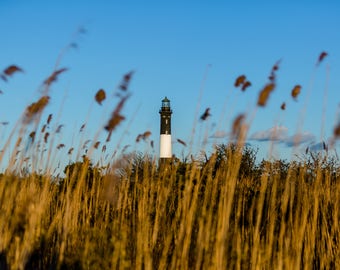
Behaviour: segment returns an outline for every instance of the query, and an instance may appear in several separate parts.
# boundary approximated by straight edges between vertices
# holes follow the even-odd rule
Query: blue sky
[[[65,149],[60,150],[60,158],[67,155],[68,149],[89,139],[104,142],[108,133],[103,129],[118,101],[114,95],[123,75],[130,71],[135,71],[129,87],[131,94],[121,113],[127,118],[116,130],[107,146],[108,152],[120,151],[128,144],[131,151],[136,149],[153,153],[149,143],[134,143],[137,135],[148,130],[153,132],[149,139],[155,142],[154,153],[158,155],[159,127],[159,109],[164,95],[170,99],[173,112],[172,124],[173,152],[181,158],[192,150],[176,142],[177,137],[189,144],[193,141],[193,153],[203,149],[209,152],[213,143],[228,143],[230,130],[235,117],[242,113],[247,115],[247,123],[254,115],[248,135],[248,142],[259,148],[259,155],[266,158],[270,156],[269,152],[279,158],[292,158],[291,137],[301,132],[303,141],[295,148],[295,152],[330,138],[337,119],[340,83],[340,3],[336,1],[241,1],[35,1],[0,0],[0,20],[2,27],[0,37],[0,71],[13,64],[20,66],[25,72],[14,74],[6,83],[0,80],[0,122],[10,122],[0,127],[1,148],[5,143],[7,138],[27,106],[39,98],[41,84],[53,71],[61,54],[58,68],[67,67],[68,71],[60,75],[50,91],[51,100],[42,117],[43,123],[49,113],[53,114],[50,131],[60,124],[64,125],[61,134],[56,135],[55,141],[66,145]],[[277,85],[265,108],[255,108],[260,90],[267,84],[271,68],[281,58],[280,67],[277,73]],[[235,79],[244,73],[253,85],[244,92],[234,86]],[[108,97],[100,107],[94,100],[94,95],[101,87],[105,90]],[[302,85],[302,91],[295,102],[289,94],[296,84]],[[198,121],[199,117],[209,106],[212,115],[204,122]],[[329,54],[319,66],[315,65],[322,50]],[[279,134],[274,143],[267,141],[272,136],[272,130],[276,130]],[[87,127],[84,133],[79,134],[80,126],[86,122]],[[76,43],[78,47],[62,51],[71,43]],[[280,109],[281,103],[286,101],[286,111]],[[79,28],[86,29],[85,33],[76,32]],[[29,126],[27,132],[32,130],[34,126]],[[270,145],[274,145],[274,150],[270,151]]]

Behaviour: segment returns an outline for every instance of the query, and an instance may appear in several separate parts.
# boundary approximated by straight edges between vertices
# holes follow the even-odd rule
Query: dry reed
[[[303,162],[265,161],[256,165],[254,150],[243,145],[245,137],[245,115],[241,114],[234,120],[231,130],[237,140],[235,144],[221,145],[208,157],[201,161],[194,158],[190,161],[174,158],[159,164],[155,158],[145,154],[123,154],[107,167],[94,166],[87,155],[82,160],[72,163],[65,168],[65,176],[57,178],[48,173],[50,168],[45,168],[46,173],[40,174],[36,171],[22,172],[12,162],[5,173],[0,175],[0,269],[338,269],[340,265],[340,177],[340,166],[330,156],[307,158]],[[110,134],[125,117],[120,113],[130,93],[122,95],[105,128]],[[48,105],[48,97],[44,96],[38,102],[32,103],[26,110],[26,118],[28,123]],[[260,92],[258,106],[265,106],[270,93],[275,87],[276,64],[272,69],[270,82]],[[18,152],[19,163],[31,162],[35,169],[44,158],[44,154],[36,152],[32,162]],[[123,93],[127,92],[132,73],[125,74],[119,88]],[[46,126],[41,135],[46,147],[51,147],[50,133],[46,132]],[[93,140],[93,148],[97,149],[101,142],[91,138],[81,148]],[[147,131],[136,137],[145,140],[150,137],[151,132]],[[33,142],[38,139],[34,130],[26,137]],[[20,136],[16,141],[15,151],[19,151],[23,141]],[[205,121],[210,115],[209,107],[200,118]],[[54,82],[60,71],[51,75],[48,83]],[[337,125],[334,130],[334,136],[339,137],[340,129]],[[102,95],[95,98],[98,103],[104,100]],[[59,143],[55,149],[65,148],[65,144]],[[47,121],[48,126],[53,118],[51,113]],[[75,149],[71,147],[67,152],[70,156]],[[180,144],[187,146],[183,140],[177,139]],[[238,86],[248,81],[244,78]],[[107,150],[103,144],[102,153]],[[83,123],[80,132],[86,127]]]

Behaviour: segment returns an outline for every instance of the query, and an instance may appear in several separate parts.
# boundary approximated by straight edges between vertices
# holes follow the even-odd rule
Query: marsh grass
[[[330,168],[314,167],[312,172],[304,165],[283,166],[280,162],[263,164],[262,168],[251,168],[247,175],[242,174],[246,161],[241,159],[246,154],[233,146],[226,146],[222,157],[215,154],[205,164],[183,163],[175,160],[159,169],[154,160],[141,156],[129,157],[132,161],[119,177],[113,171],[103,175],[86,160],[68,168],[65,179],[57,184],[49,176],[31,175],[23,178],[13,175],[3,175],[0,182],[1,208],[0,247],[3,267],[10,269],[170,269],[293,269],[335,269],[339,267],[339,218],[340,188],[338,170],[330,172]]]
[[[213,153],[203,159],[181,160],[174,158],[160,164],[155,157],[140,153],[123,154],[106,168],[91,164],[90,156],[84,156],[82,160],[69,164],[65,169],[65,176],[56,178],[49,167],[54,162],[46,162],[44,173],[33,171],[23,173],[14,161],[9,163],[9,168],[0,177],[0,269],[340,269],[340,230],[339,226],[340,190],[340,169],[337,160],[327,155],[307,156],[300,162],[287,162],[283,160],[255,162],[257,151],[244,144],[248,127],[243,113],[235,120],[232,126],[235,143],[218,145]],[[106,127],[109,135],[125,117],[121,113],[124,104],[130,94],[126,93],[132,72],[125,75],[118,91],[124,91]],[[34,119],[37,125],[47,104],[40,99],[28,107],[25,119]],[[47,160],[55,160],[57,150],[65,146],[58,143],[58,148],[48,143],[56,134],[50,134],[43,130],[39,135],[49,149]],[[259,106],[264,106],[273,87],[265,86],[259,96]],[[30,161],[35,169],[45,158],[37,153],[36,158]],[[10,160],[19,159],[18,164],[25,164],[25,156],[13,154]],[[62,73],[58,70],[51,74],[48,86]],[[105,99],[102,91],[94,97],[99,104]],[[147,131],[136,138],[147,140],[151,133]],[[33,141],[38,133],[37,129],[26,138]],[[26,130],[28,122],[23,120],[20,136]],[[271,84],[278,68],[276,64],[272,70]],[[95,149],[99,147],[100,141],[93,140]],[[49,115],[46,125],[50,124],[53,115]],[[16,141],[17,148],[22,141],[21,136]],[[333,135],[339,135],[336,127]],[[76,146],[69,149],[68,154],[74,150]],[[177,140],[185,146],[185,141]]]

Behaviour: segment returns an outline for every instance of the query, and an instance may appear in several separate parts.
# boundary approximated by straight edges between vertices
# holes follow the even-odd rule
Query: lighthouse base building
[[[172,156],[171,138],[171,135],[169,134],[161,134],[160,137],[160,158],[171,158]]]

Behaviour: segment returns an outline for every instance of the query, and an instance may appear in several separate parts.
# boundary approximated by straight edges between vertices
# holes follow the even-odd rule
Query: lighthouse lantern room
[[[172,111],[170,105],[170,101],[166,96],[162,101],[162,106],[159,112],[160,114],[160,158],[163,159],[171,158],[172,156],[171,134],[171,117]]]

